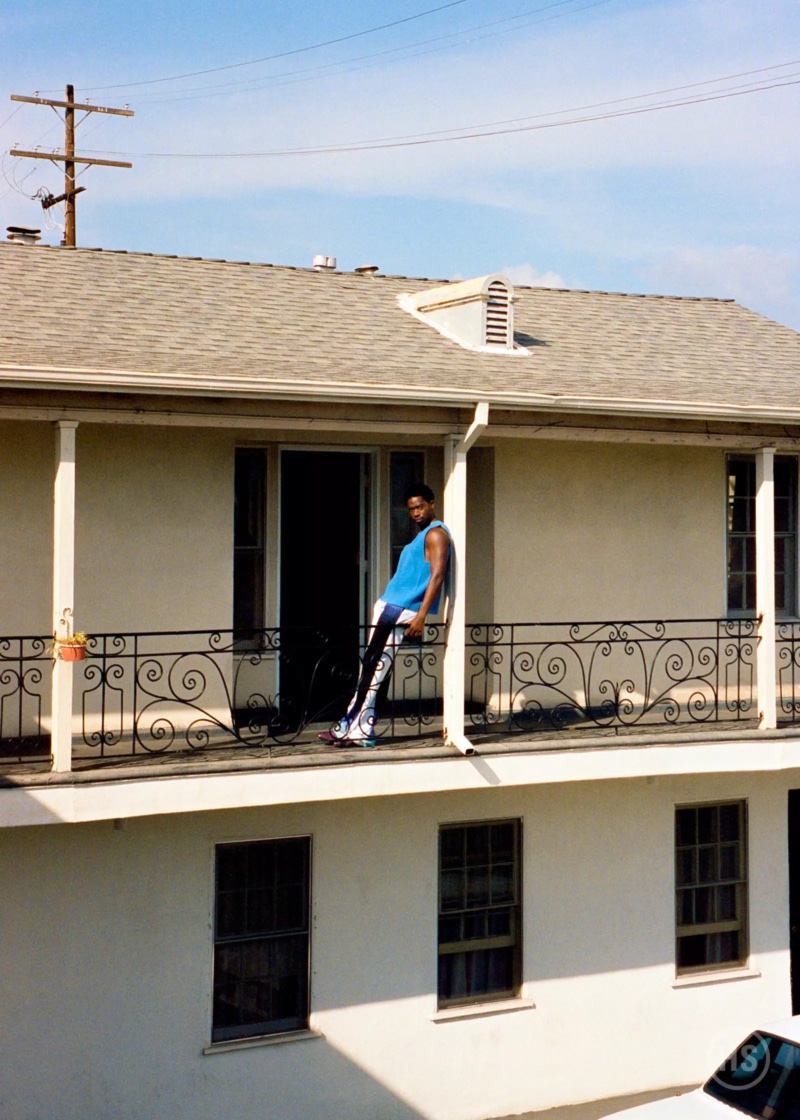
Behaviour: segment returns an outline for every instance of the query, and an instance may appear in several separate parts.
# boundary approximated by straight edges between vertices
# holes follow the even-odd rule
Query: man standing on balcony
[[[391,670],[397,648],[404,638],[422,640],[427,614],[438,610],[442,586],[445,579],[451,547],[449,529],[435,517],[433,490],[421,482],[406,493],[406,504],[412,521],[419,529],[418,535],[402,551],[396,571],[374,608],[370,638],[365,653],[358,685],[345,716],[318,737],[322,740],[344,746],[354,744],[364,746],[374,745],[377,693]]]

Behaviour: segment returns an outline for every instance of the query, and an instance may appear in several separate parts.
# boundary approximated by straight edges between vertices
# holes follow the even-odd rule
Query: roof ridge
[[[611,296],[635,299],[679,300],[686,302],[703,302],[736,303],[735,297],[700,296],[687,296],[674,294],[656,293],[629,292],[601,289],[580,289],[576,287],[556,287],[540,285],[526,285],[513,283],[514,290],[539,291],[547,291],[565,293]]]
[[[50,245],[42,244],[23,247],[14,243],[0,241],[0,246],[11,251],[29,249],[80,254],[101,254],[109,256],[119,256],[136,257],[160,260],[175,260],[183,262],[219,264],[291,271],[306,274],[320,274],[322,270],[309,266],[284,264],[262,261],[248,261],[225,258],[208,258],[200,256],[150,252],[143,250],[109,249],[101,247]],[[397,279],[418,282],[445,284],[455,282],[451,280],[422,277],[413,277],[397,274],[364,275],[363,279]],[[332,269],[324,269],[324,275],[331,275],[362,278],[362,274],[354,270]]]
[[[39,245],[23,246],[1,241],[0,246],[16,252],[38,250],[84,254],[99,254],[159,260],[236,266],[246,266],[256,269],[284,270],[304,274],[319,274],[320,270],[313,267],[260,261],[251,261],[151,252],[141,250],[107,249],[102,247]],[[611,290],[517,284],[512,282],[515,290],[543,292],[580,294],[650,300],[673,300],[687,302],[736,303],[735,298],[710,296],[686,296],[673,294],[629,292]],[[364,276],[354,270],[325,270],[325,275],[352,277],[374,280],[403,280],[411,283],[442,284],[458,283],[460,280],[388,273]]]

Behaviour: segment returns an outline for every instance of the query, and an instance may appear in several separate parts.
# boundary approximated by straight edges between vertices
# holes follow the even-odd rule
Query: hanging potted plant
[[[53,657],[72,662],[85,660],[87,651],[88,637],[85,633],[80,632],[61,637],[54,634]]]

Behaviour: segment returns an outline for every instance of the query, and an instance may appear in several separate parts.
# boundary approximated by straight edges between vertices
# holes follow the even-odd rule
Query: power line
[[[355,32],[317,43],[251,60],[149,80],[94,87],[90,87],[88,92],[96,92],[114,89],[124,89],[168,82],[255,65],[265,62],[309,52],[396,27],[462,4],[468,0],[449,0],[449,2],[428,10],[374,27]]]
[[[64,163],[65,189],[62,195],[55,197],[48,192],[40,200],[45,211],[56,203],[65,202],[65,224],[62,245],[76,246],[76,196],[87,188],[76,186],[76,165],[98,165],[130,168],[131,164],[118,161],[88,158],[76,155],[75,149],[76,109],[84,113],[83,121],[92,113],[131,117],[135,114],[131,110],[75,103],[74,86],[67,84],[63,101],[12,94],[10,100],[64,110],[65,139],[63,153],[57,152],[46,153],[36,150],[11,149],[9,155],[36,160],[49,160],[55,164]],[[22,182],[33,173],[32,169]]]
[[[14,116],[21,110],[22,106],[18,105],[4,121],[0,122],[0,128],[4,127],[5,125],[9,123]]]
[[[738,72],[713,79],[683,84],[675,87],[667,87],[647,93],[582,105],[565,110],[561,110],[494,121],[448,129],[382,138],[364,143],[403,140],[431,136],[443,136],[472,129],[485,129],[568,114],[606,107],[682,91],[747,77],[793,66],[800,65],[800,59],[784,63],[742,72]],[[765,80],[761,83],[747,83],[754,87],[748,92],[757,92],[759,88],[773,88],[762,84]],[[793,77],[797,75],[781,75],[781,78]],[[730,87],[735,90],[744,87]]]
[[[350,64],[383,58],[402,52],[414,52],[404,54],[397,61],[464,46],[488,38],[517,31],[535,24],[566,16],[611,2],[613,0],[594,0],[570,11],[561,12],[522,24],[517,21],[577,2],[577,0],[557,0],[537,8],[443,35],[338,61],[281,73],[261,78],[253,77],[236,81],[201,85],[167,93],[155,93],[139,95],[139,101],[143,97],[159,103],[196,100],[201,98],[184,95],[198,93],[203,97],[216,96],[203,91],[223,91],[219,96],[316,80],[322,71],[339,69],[337,76],[370,68]],[[418,47],[425,47],[451,39],[456,39],[508,23],[514,23],[518,25],[487,35],[446,44],[429,51],[413,51]],[[279,81],[283,78],[293,78],[295,81]]]
[[[672,108],[683,107],[741,96],[753,93],[800,84],[800,73],[784,75],[775,82],[750,83],[726,90],[710,91],[700,96],[682,98],[566,119],[544,121],[545,117],[564,116],[568,114],[682,90],[729,79],[721,78],[592,105],[481,125],[470,125],[437,133],[421,133],[346,144],[249,152],[176,153],[160,152],[129,153],[121,152],[108,152],[100,154],[134,155],[138,158],[169,159],[231,159],[272,158],[302,155],[323,155],[420,146],[528,132],[635,115]],[[782,67],[770,67],[760,71],[744,72],[741,76]],[[540,122],[526,125],[516,123],[525,120]],[[795,65],[797,63],[786,63],[781,66]],[[444,135],[457,132],[463,135]],[[498,127],[512,124],[516,127]]]

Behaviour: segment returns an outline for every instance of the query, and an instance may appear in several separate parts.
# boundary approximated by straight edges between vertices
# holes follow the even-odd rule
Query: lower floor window
[[[443,826],[440,831],[439,854],[438,995],[440,1007],[515,996],[519,993],[521,945],[520,914],[520,826],[518,819]]]
[[[212,1041],[223,1041],[302,1029],[307,1026],[309,1005],[309,924],[310,838],[295,838],[219,845],[216,850],[213,1012]]]
[[[676,860],[676,955],[678,972],[684,972],[745,963],[747,958],[747,931],[746,804],[743,800],[676,808],[675,826]]]

